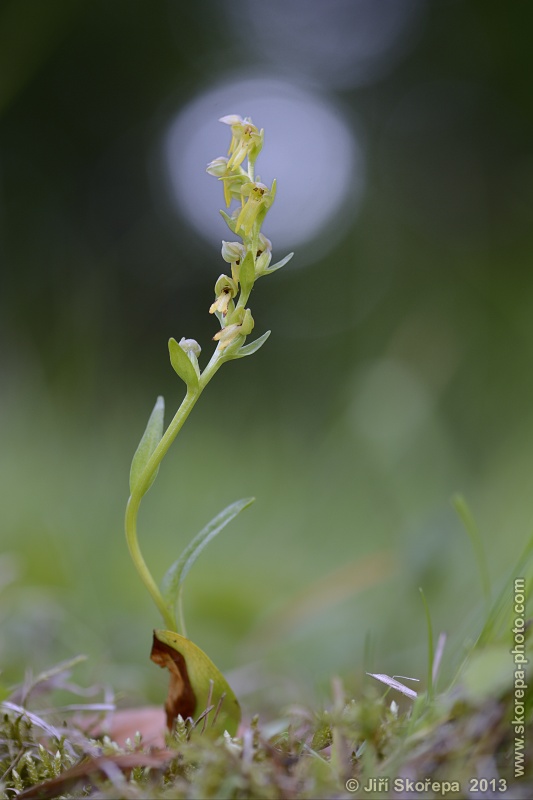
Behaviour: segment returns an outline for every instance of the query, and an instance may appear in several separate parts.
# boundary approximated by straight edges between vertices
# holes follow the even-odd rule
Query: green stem
[[[150,594],[162,616],[166,626],[170,630],[177,630],[176,620],[174,610],[168,607],[143,557],[138,541],[137,530],[137,517],[142,498],[149,487],[151,479],[186,420],[204,388],[225,360],[217,347],[209,363],[200,377],[198,386],[193,389],[188,388],[187,394],[145,467],[135,491],[129,498],[126,510],[125,521],[125,532],[129,551],[136,569],[142,581]]]
[[[251,293],[251,291],[244,293],[241,289],[241,291],[238,302],[236,308],[238,308],[245,307]]]
[[[159,466],[181,428],[189,415],[197,400],[203,387],[192,391],[188,389],[187,393],[182,403],[147,463],[140,478],[137,490],[135,494],[139,494],[139,501],[146,492],[149,486],[153,475]]]
[[[138,544],[137,531],[137,516],[141,500],[141,496],[130,496],[127,505],[125,523],[127,543],[131,557],[141,579],[145,585],[161,614],[168,629],[175,630],[175,621],[172,612],[168,609],[160,592],[147,566]]]

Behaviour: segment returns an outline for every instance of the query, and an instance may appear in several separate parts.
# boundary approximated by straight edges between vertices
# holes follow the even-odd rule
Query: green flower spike
[[[253,498],[234,502],[215,517],[189,544],[167,572],[159,588],[141,553],[137,535],[137,518],[142,499],[156,478],[161,462],[203,391],[220,367],[227,361],[253,355],[267,341],[270,331],[246,345],[246,338],[254,329],[254,320],[247,304],[256,279],[283,266],[291,256],[270,267],[272,244],[259,230],[275,196],[275,181],[271,189],[254,179],[254,164],[263,146],[264,134],[247,118],[229,114],[220,121],[231,126],[232,136],[228,157],[219,157],[209,163],[206,171],[223,182],[225,203],[228,207],[234,199],[240,203],[231,215],[221,212],[231,231],[242,238],[242,242],[222,242],[222,257],[231,267],[231,276],[221,275],[215,284],[215,299],[209,310],[216,316],[222,328],[213,337],[217,345],[207,365],[201,370],[199,362],[201,347],[195,340],[183,337],[179,342],[171,338],[168,345],[171,365],[186,387],[186,395],[165,431],[163,397],[158,398],[132,462],[130,477],[130,495],[126,510],[125,526],[127,543],[135,567],[161,614],[167,629],[154,631],[151,659],[170,671],[170,686],[165,707],[168,727],[172,728],[177,717],[189,721],[189,727],[207,735],[236,734],[240,718],[239,704],[227,682],[208,656],[187,638],[183,610],[183,582],[189,570],[207,544],[235,517],[253,502]],[[241,166],[247,159],[246,170]]]

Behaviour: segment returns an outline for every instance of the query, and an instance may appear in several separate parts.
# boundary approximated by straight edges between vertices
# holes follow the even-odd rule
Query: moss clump
[[[83,754],[83,747],[74,745],[66,737],[42,736],[42,731],[36,731],[35,725],[26,715],[13,713],[4,713],[0,727],[0,797],[12,798],[15,792],[19,793],[31,787],[56,778],[74,765]]]
[[[64,724],[62,736],[55,735],[52,725],[33,712],[5,711],[0,724],[0,798],[103,798],[161,799],[212,798],[264,798],[270,800],[281,798],[345,798],[363,796],[387,797],[388,793],[349,792],[347,782],[356,778],[363,787],[371,778],[393,780],[408,776],[411,780],[458,781],[461,791],[448,793],[447,797],[464,797],[472,779],[484,775],[498,779],[512,798],[524,798],[532,796],[531,753],[524,763],[524,778],[514,778],[512,711],[512,695],[508,692],[478,703],[459,688],[443,693],[430,702],[421,696],[402,711],[373,686],[356,699],[348,698],[337,680],[331,707],[319,711],[299,708],[288,714],[290,722],[280,723],[274,736],[271,724],[262,726],[256,718],[242,727],[236,739],[226,734],[213,741],[179,720],[164,749],[148,749],[139,735],[122,747],[105,736],[99,740],[81,734],[79,729]],[[428,798],[442,796],[430,789],[424,796]],[[524,739],[533,737],[532,721]],[[490,764],[493,776],[486,774]]]

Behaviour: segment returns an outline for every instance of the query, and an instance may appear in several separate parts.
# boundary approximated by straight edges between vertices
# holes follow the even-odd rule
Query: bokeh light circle
[[[214,243],[228,237],[228,229],[217,211],[223,207],[222,188],[219,182],[205,172],[206,164],[215,157],[227,154],[230,130],[217,120],[226,113],[251,117],[255,124],[265,129],[265,147],[257,162],[258,177],[269,186],[275,177],[279,183],[277,197],[264,226],[264,233],[273,240],[276,253],[312,242],[314,254],[322,254],[332,246],[344,229],[346,222],[353,221],[362,195],[364,176],[362,151],[355,135],[337,107],[316,93],[301,89],[283,80],[261,77],[247,80],[229,80],[205,92],[182,109],[169,125],[164,140],[165,165],[173,202],[177,210],[202,237]]]

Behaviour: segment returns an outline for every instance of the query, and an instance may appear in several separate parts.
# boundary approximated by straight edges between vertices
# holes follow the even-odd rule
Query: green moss
[[[26,716],[12,712],[4,713],[0,727],[0,798],[9,798],[55,778],[49,797],[74,798],[173,798],[265,798],[341,798],[369,796],[348,791],[346,781],[355,778],[362,784],[372,778],[393,778],[404,775],[437,781],[459,781],[462,791],[447,796],[464,796],[472,778],[482,775],[489,762],[508,787],[508,797],[530,797],[533,785],[528,777],[515,781],[513,756],[512,693],[479,702],[462,687],[451,689],[426,704],[409,705],[401,714],[396,705],[373,689],[356,698],[346,697],[338,682],[332,707],[321,711],[300,708],[292,711],[290,724],[273,737],[266,734],[257,718],[243,727],[237,739],[226,734],[213,741],[181,722],[167,739],[167,749],[159,766],[143,765],[143,758],[149,760],[150,751],[138,736],[123,749],[106,737],[98,742],[65,727],[65,738],[54,737],[32,724]],[[104,754],[112,768],[105,774],[94,769],[95,759]],[[90,765],[76,780],[66,780],[73,765]],[[531,754],[524,764],[524,776],[531,774]],[[124,757],[136,757],[136,765],[125,768]],[[531,740],[533,729],[531,722],[524,738]],[[426,798],[440,796],[429,791]],[[27,796],[40,797],[38,790]]]

